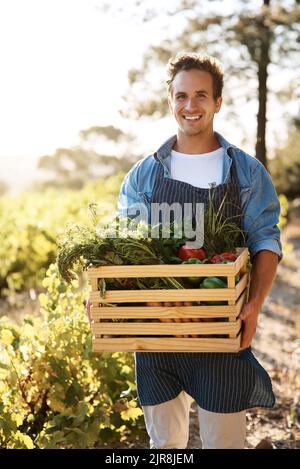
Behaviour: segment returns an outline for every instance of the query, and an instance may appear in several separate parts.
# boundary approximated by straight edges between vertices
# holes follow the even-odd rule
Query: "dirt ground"
[[[276,403],[274,408],[270,409],[255,408],[247,412],[247,432],[246,449],[252,449],[258,447],[262,449],[291,449],[300,448],[300,218],[295,218],[283,232],[282,239],[286,244],[294,249],[286,253],[278,268],[277,276],[270,293],[264,304],[259,320],[258,328],[252,345],[253,353],[272,378],[274,392],[276,396]],[[194,404],[191,409],[189,448],[201,448],[196,408]]]
[[[290,252],[286,253],[278,268],[277,276],[269,296],[265,302],[259,321],[259,326],[253,344],[254,354],[269,373],[272,379],[274,392],[277,400],[274,409],[255,409],[248,412],[247,435],[247,447],[254,448],[262,439],[269,439],[271,445],[275,448],[300,448],[300,218],[295,218],[283,232],[282,238],[284,243],[293,248]]]

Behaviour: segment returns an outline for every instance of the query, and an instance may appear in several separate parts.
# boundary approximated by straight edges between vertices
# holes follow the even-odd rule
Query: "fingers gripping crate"
[[[247,248],[237,248],[238,257],[235,262],[224,264],[146,265],[102,266],[88,269],[88,277],[92,288],[90,299],[92,304],[91,313],[93,340],[93,351],[98,352],[110,351],[179,352],[238,352],[240,344],[241,320],[237,318],[247,298],[248,290],[248,265],[249,253]],[[106,290],[103,296],[98,288],[100,278],[190,277],[191,276],[207,277],[214,276],[227,278],[227,288],[205,289],[197,288],[185,289],[129,290]],[[193,306],[146,306],[146,302],[201,302]],[[209,301],[226,303],[219,305],[209,305]],[[185,322],[174,322],[180,320]]]

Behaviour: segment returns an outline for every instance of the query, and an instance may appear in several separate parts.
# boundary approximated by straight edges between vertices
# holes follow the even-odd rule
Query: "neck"
[[[216,150],[221,147],[220,143],[218,141],[213,132],[208,135],[197,135],[191,136],[183,134],[178,129],[177,136],[177,140],[174,146],[174,150],[181,153],[194,154],[208,153]]]

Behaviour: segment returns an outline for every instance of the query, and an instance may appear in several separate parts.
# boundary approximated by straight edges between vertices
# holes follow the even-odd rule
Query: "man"
[[[246,426],[246,410],[255,407],[272,407],[275,400],[270,379],[267,373],[255,358],[251,350],[251,343],[255,333],[259,312],[273,282],[278,262],[282,255],[279,231],[277,227],[280,208],[278,199],[270,177],[261,163],[224,139],[213,127],[215,113],[220,111],[222,103],[223,73],[221,67],[214,58],[190,53],[178,55],[168,63],[168,96],[170,109],[177,122],[177,134],[165,142],[157,152],[137,162],[124,179],[119,196],[119,214],[127,216],[132,213],[132,208],[142,204],[150,210],[151,204],[166,202],[167,204],[193,202],[207,204],[209,188],[215,186],[217,201],[226,193],[229,200],[229,216],[236,217],[241,213],[240,226],[246,234],[246,243],[251,254],[252,268],[248,302],[241,311],[240,318],[244,321],[240,353],[136,353],[136,374],[139,400],[143,408],[151,448],[185,448],[188,440],[189,411],[192,400],[197,402],[201,436],[203,448],[244,448]]]

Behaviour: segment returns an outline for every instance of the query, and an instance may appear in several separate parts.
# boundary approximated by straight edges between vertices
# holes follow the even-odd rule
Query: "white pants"
[[[189,437],[189,418],[190,406],[194,399],[183,391],[175,398],[161,404],[143,407],[145,422],[147,431],[150,437],[150,448],[155,449],[182,449],[186,448]],[[246,411],[231,413],[216,413],[207,411],[197,406],[200,430],[200,436],[203,449],[243,449],[246,435]]]

